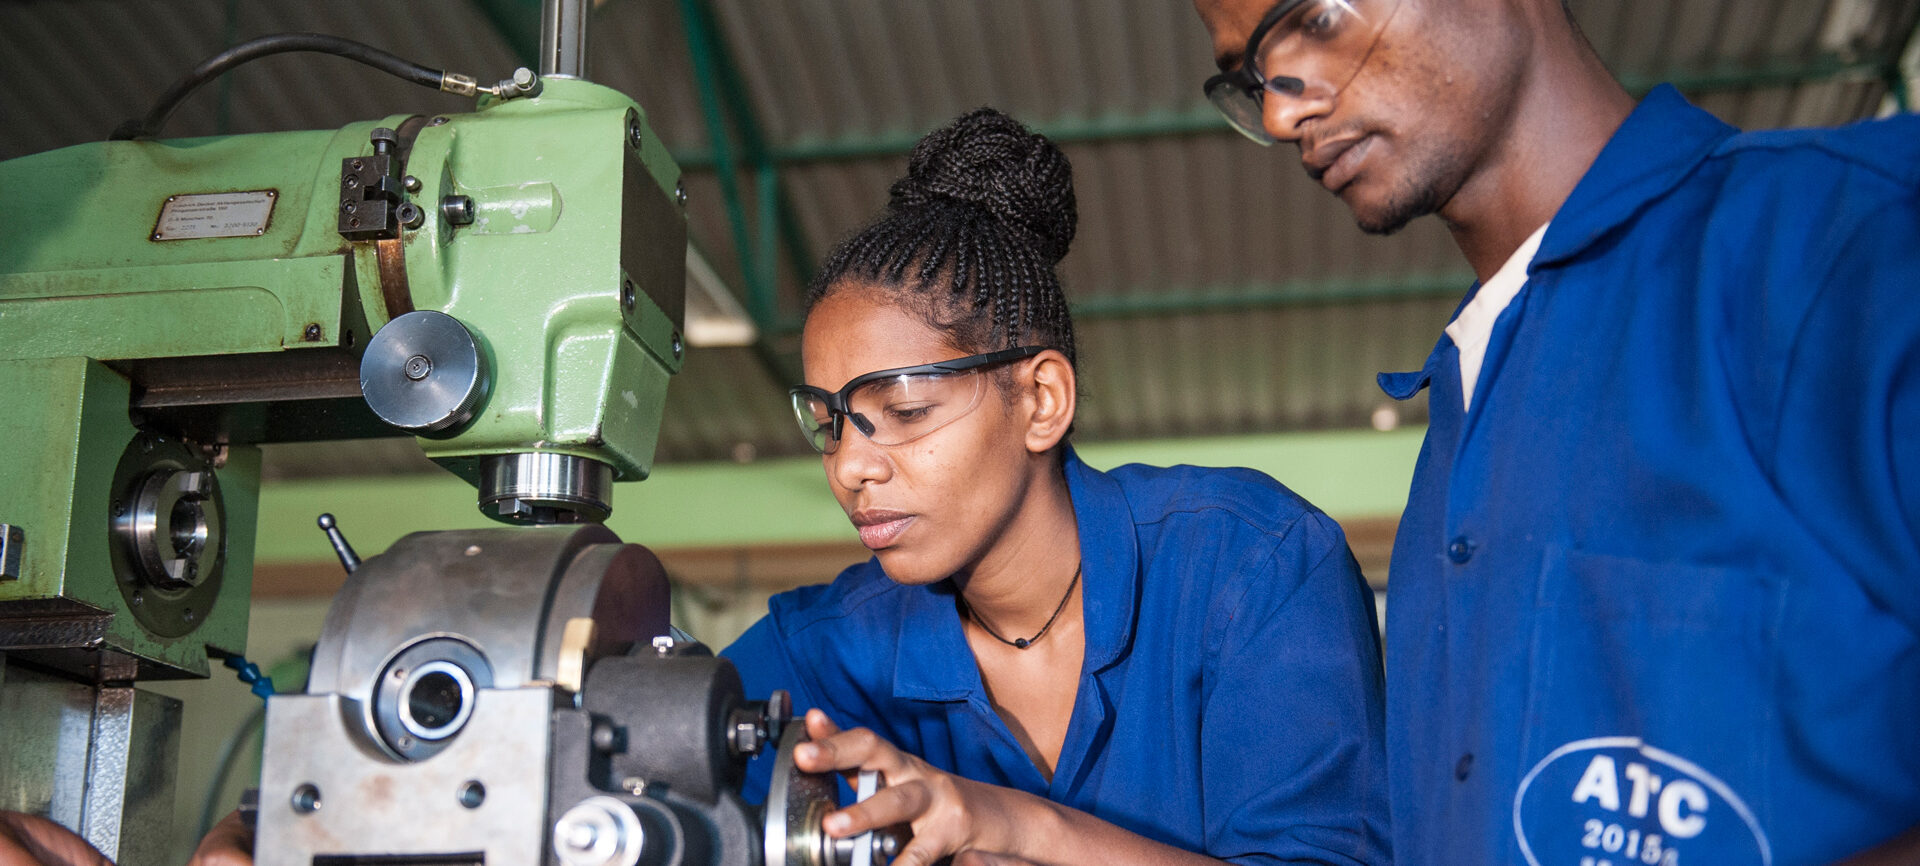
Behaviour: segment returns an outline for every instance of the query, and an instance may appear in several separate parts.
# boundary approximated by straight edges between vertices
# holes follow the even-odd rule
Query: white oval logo
[[[1721,780],[1679,756],[1648,745],[1636,737],[1602,737],[1570,742],[1547,755],[1522,779],[1514,799],[1513,820],[1518,843],[1530,866],[1549,864],[1572,866],[1697,866],[1701,864],[1772,864],[1768,839],[1747,805]]]

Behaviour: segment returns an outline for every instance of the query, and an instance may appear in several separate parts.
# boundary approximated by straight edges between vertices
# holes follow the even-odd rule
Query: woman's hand
[[[929,866],[940,858],[972,850],[991,855],[1010,850],[1017,812],[1024,811],[1026,795],[946,773],[898,749],[866,728],[842,732],[820,709],[809,710],[805,721],[810,741],[795,748],[794,761],[799,770],[816,773],[878,771],[887,785],[867,800],[826,815],[823,826],[829,836],[845,837],[898,824],[911,824],[915,836],[892,861],[900,866]],[[955,862],[1020,863],[1024,860],[987,858]]]
[[[113,866],[109,860],[82,838],[66,828],[44,818],[11,812],[0,812],[0,866]]]
[[[230,813],[213,827],[197,846],[188,866],[252,866],[253,829],[246,824],[237,810]]]
[[[988,853],[977,850],[970,850],[956,855],[952,862],[952,866],[1040,866],[1032,861],[1012,855]]]

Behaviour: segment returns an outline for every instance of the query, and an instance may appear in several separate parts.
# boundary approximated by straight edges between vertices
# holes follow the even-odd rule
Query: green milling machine
[[[515,653],[468,636],[485,627],[419,628],[466,642],[450,663],[420,677],[413,698],[452,689],[446,718],[405,708],[398,717],[419,739],[346,736],[353,759],[400,774],[425,760],[409,750],[435,735],[452,743],[456,722],[480,724],[507,684],[547,690],[555,707],[577,704],[582,665],[623,651],[592,629],[615,583],[660,605],[666,592],[656,561],[596,525],[611,509],[611,484],[649,474],[668,381],[681,368],[686,225],[679,171],[636,103],[580,76],[582,3],[547,3],[545,69],[493,85],[435,72],[442,89],[478,96],[469,115],[391,116],[338,129],[155,141],[160,108],[129,139],[79,145],[0,163],[0,807],[53,817],[126,866],[147,866],[167,853],[180,706],[139,681],[208,676],[217,663],[244,651],[263,443],[413,434],[427,457],[474,485],[480,508],[502,522],[528,525],[474,536],[538,550],[486,577],[545,586],[552,625],[519,638],[533,667],[509,677],[502,659]],[[577,611],[557,609],[579,579],[581,549],[608,552]],[[372,611],[333,610],[327,633],[365,635]],[[268,763],[275,762],[275,726],[307,695],[276,696],[269,706]],[[333,713],[379,713],[377,695],[329,696]],[[374,854],[426,857],[437,850],[390,844]],[[448,807],[476,811],[471,785]],[[555,824],[536,828],[531,839],[552,846]],[[523,578],[524,561],[560,562]],[[489,652],[497,670],[459,660]]]

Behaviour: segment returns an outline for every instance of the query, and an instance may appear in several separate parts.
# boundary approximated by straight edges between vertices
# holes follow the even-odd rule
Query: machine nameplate
[[[157,241],[204,238],[249,237],[265,234],[278,194],[273,190],[252,191],[199,194],[181,194],[168,196],[160,211],[151,239]]]

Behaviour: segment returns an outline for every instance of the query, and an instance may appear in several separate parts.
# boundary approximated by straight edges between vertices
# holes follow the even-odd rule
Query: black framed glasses
[[[904,444],[936,431],[971,412],[978,404],[985,385],[977,373],[990,366],[1031,357],[1047,350],[1041,346],[1024,346],[933,363],[875,371],[854,378],[836,393],[801,384],[789,389],[795,416],[809,443],[820,453],[833,453],[841,439],[844,424],[849,420],[869,441],[885,446]]]
[[[1400,0],[1281,0],[1266,13],[1252,31],[1238,68],[1209,77],[1202,87],[1207,97],[1237,131],[1259,144],[1270,145],[1276,140],[1266,132],[1263,121],[1264,100],[1268,94],[1293,99],[1328,98],[1340,92],[1360,71]]]

